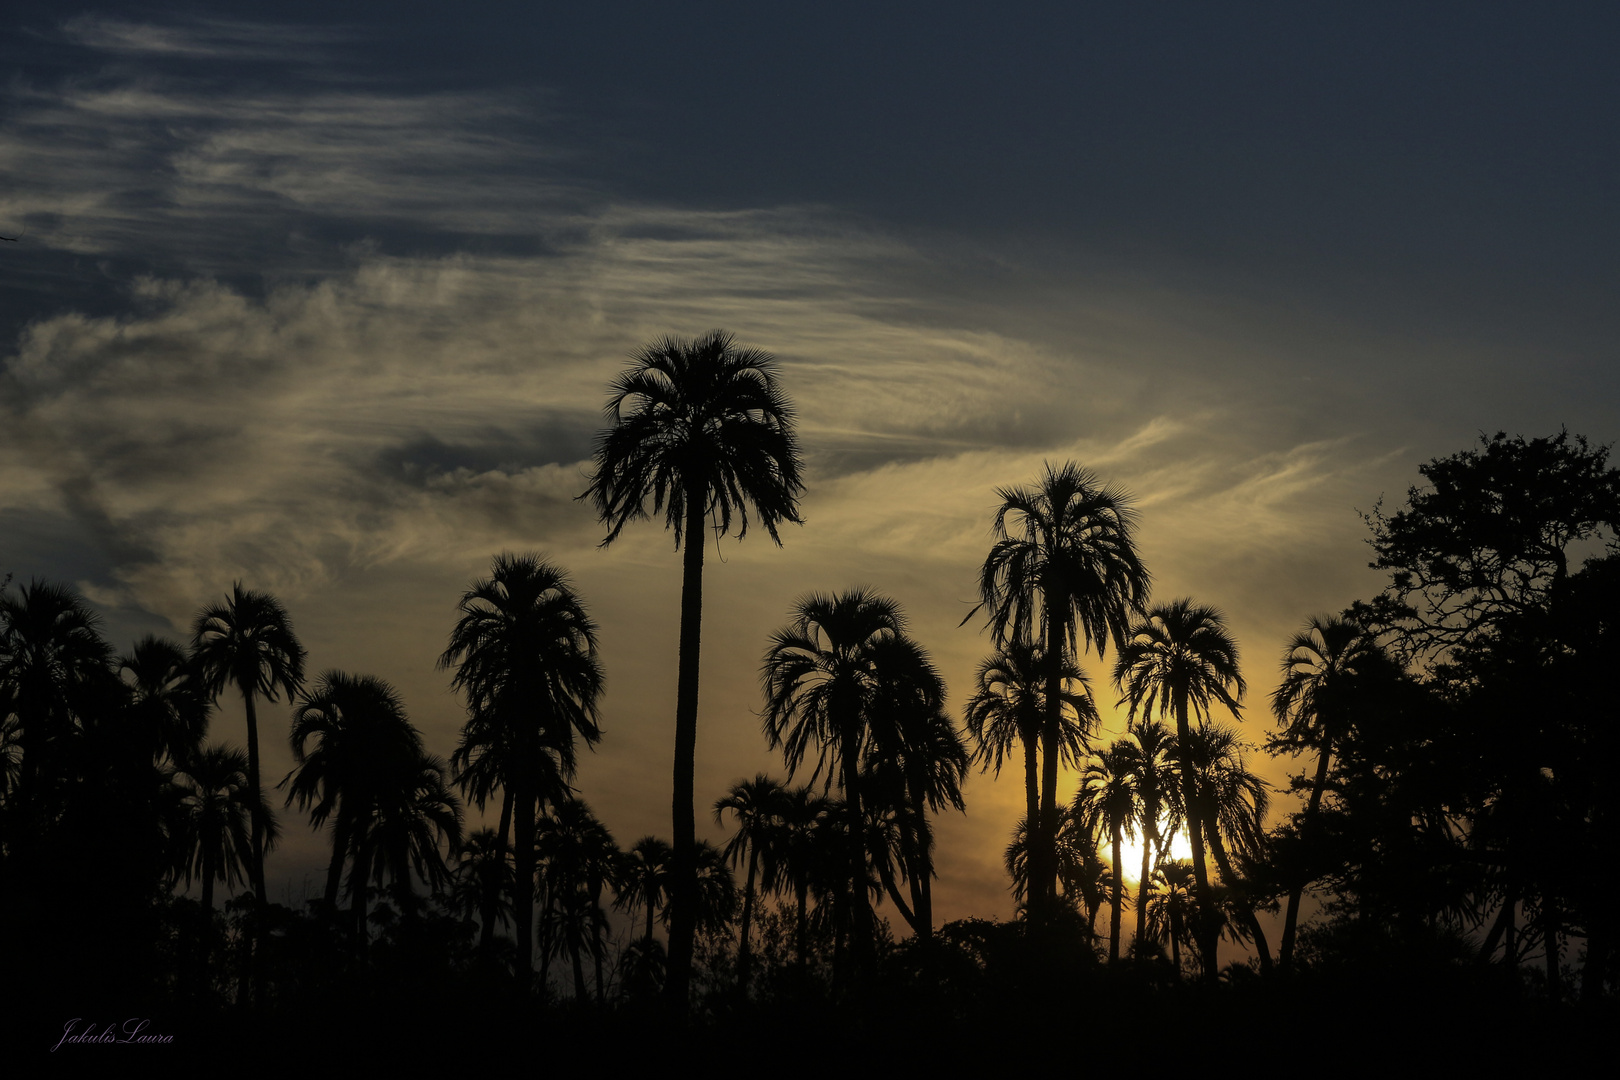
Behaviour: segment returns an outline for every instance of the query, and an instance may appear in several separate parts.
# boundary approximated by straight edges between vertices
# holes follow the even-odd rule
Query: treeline
[[[100,998],[162,1001],[183,1009],[272,1011],[326,999],[567,999],[598,1011],[662,1000],[707,1016],[764,1002],[849,1001],[898,984],[944,1016],[1040,987],[1127,978],[1136,987],[1315,985],[1417,972],[1469,979],[1503,1000],[1602,1000],[1614,974],[1614,908],[1601,881],[1616,852],[1609,800],[1620,581],[1620,472],[1581,437],[1483,438],[1479,447],[1428,463],[1401,510],[1367,516],[1375,559],[1390,587],[1337,615],[1315,615],[1283,650],[1263,751],[1303,756],[1299,808],[1271,822],[1269,790],[1238,727],[1248,689],[1221,612],[1191,599],[1154,603],[1130,498],[1076,465],[1050,466],[1031,486],[1003,488],[977,590],[991,645],[958,725],[944,709],[945,685],[894,601],[869,589],[805,596],[762,651],[763,733],[786,772],[739,782],[706,808],[732,831],[722,849],[695,840],[691,776],[704,529],[797,521],[798,451],[772,359],[718,335],[651,345],[615,386],[589,490],[613,536],[653,505],[685,546],[673,833],[619,846],[573,787],[578,751],[600,740],[597,629],[563,569],[533,555],[503,555],[462,595],[440,664],[467,706],[460,742],[446,761],[430,752],[387,682],[334,670],[312,677],[286,611],[274,598],[241,586],[195,616],[187,642],[145,638],[117,657],[85,601],[57,583],[10,583],[0,593],[0,919],[48,944],[10,983],[82,999],[88,969]],[[973,767],[1020,772],[1027,810],[1005,852],[1017,918],[936,925],[932,903],[937,815],[964,809],[962,785]],[[295,804],[331,844],[321,895],[299,910],[272,903],[263,869]],[[294,770],[283,779],[260,776],[260,709],[290,705]],[[209,731],[221,695],[240,696],[248,722],[241,750]],[[1110,692],[1130,709],[1126,733],[1105,745],[1096,703]],[[465,832],[467,805],[495,816],[496,828]],[[1079,772],[1079,794],[1058,799],[1065,769]],[[1138,840],[1139,865],[1124,865],[1125,839]],[[1274,942],[1260,915],[1282,919]]]

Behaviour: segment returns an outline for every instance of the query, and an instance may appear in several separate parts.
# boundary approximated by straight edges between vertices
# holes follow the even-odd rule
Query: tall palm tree
[[[1136,515],[1125,492],[1103,485],[1091,471],[1069,462],[1058,469],[1047,464],[1045,474],[1034,487],[997,489],[1002,503],[992,526],[996,540],[980,572],[980,609],[987,610],[994,640],[999,648],[1010,642],[1040,642],[1046,667],[1045,720],[1042,730],[1042,795],[1032,855],[1032,911],[1044,914],[1055,892],[1058,764],[1062,739],[1063,679],[1068,659],[1093,646],[1103,658],[1109,640],[1122,643],[1130,618],[1147,600],[1151,578],[1135,551]]]
[[[270,822],[263,810],[256,701],[260,696],[273,703],[283,691],[290,697],[301,690],[306,652],[296,638],[285,608],[271,595],[243,588],[237,581],[225,602],[209,605],[198,612],[193,621],[191,652],[204,691],[213,702],[228,684],[242,694],[247,724],[249,773],[254,821],[252,875],[251,882],[260,914],[266,902],[263,867],[264,837]]]
[[[1282,660],[1282,680],[1272,697],[1273,713],[1284,729],[1266,743],[1268,751],[1298,751],[1313,747],[1318,751],[1317,767],[1311,786],[1303,827],[1309,830],[1317,820],[1334,744],[1349,722],[1349,695],[1359,668],[1368,663],[1377,651],[1375,641],[1358,622],[1342,617],[1315,616],[1289,642]],[[1291,886],[1279,951],[1279,964],[1286,969],[1291,965],[1297,926],[1297,919],[1304,886],[1302,881]]]
[[[607,828],[594,816],[584,801],[572,799],[556,804],[537,824],[536,857],[544,880],[548,911],[554,908],[564,910],[563,924],[569,932],[568,944],[576,969],[581,970],[581,940],[573,934],[584,932],[583,949],[592,956],[599,1005],[605,1000],[604,961],[606,950],[602,935],[607,925],[602,906],[602,894],[615,877],[623,856]]]
[[[1144,717],[1128,723],[1128,734],[1135,744],[1131,765],[1134,785],[1137,792],[1142,840],[1142,862],[1139,877],[1135,939],[1139,958],[1147,957],[1147,902],[1154,871],[1154,864],[1168,849],[1168,837],[1161,836],[1160,827],[1166,817],[1173,819],[1182,813],[1181,802],[1172,771],[1176,746],[1175,737],[1162,723]]]
[[[1074,813],[1090,834],[1107,836],[1111,846],[1112,888],[1110,934],[1110,962],[1117,962],[1119,958],[1123,896],[1122,840],[1125,835],[1135,835],[1137,825],[1139,792],[1136,785],[1138,750],[1136,744],[1120,739],[1103,751],[1094,755],[1082,772],[1080,788],[1074,799]]]
[[[1004,761],[1011,757],[1014,746],[1022,748],[1027,821],[1036,821],[1039,813],[1039,739],[1046,718],[1045,691],[1047,672],[1040,646],[1015,640],[982,662],[977,675],[975,692],[965,709],[966,728],[976,744],[975,759],[999,776]],[[1098,714],[1085,677],[1078,666],[1066,658],[1061,676],[1061,707],[1058,745],[1062,764],[1077,767],[1085,750],[1087,735],[1098,724]]]
[[[863,809],[862,766],[869,752],[899,753],[903,741],[896,725],[909,710],[938,711],[943,698],[943,683],[921,648],[905,634],[906,623],[896,602],[865,589],[854,589],[836,597],[812,593],[796,605],[794,622],[774,634],[761,671],[766,697],[764,728],[772,750],[781,747],[791,778],[814,745],[818,755],[812,782],[824,776],[827,787],[836,783],[843,792],[851,890],[851,931],[858,965],[865,968],[873,947],[871,906],[866,890],[865,817]]]
[[[180,867],[188,888],[195,877],[202,884],[202,905],[206,914],[212,911],[215,882],[231,887],[251,877],[253,851],[251,833],[253,792],[248,774],[248,759],[242,751],[217,744],[201,750],[189,760],[186,767],[173,775],[172,782],[179,793],[180,835],[176,837]],[[268,806],[261,806],[262,819],[267,822],[266,847],[273,846],[280,833]]]
[[[645,347],[612,384],[607,410],[613,424],[598,437],[593,480],[580,498],[590,498],[609,531],[602,544],[611,543],[629,521],[648,516],[648,499],[684,549],[672,803],[674,859],[668,989],[671,999],[684,1004],[688,992],[698,904],[694,785],[702,598],[703,532],[712,521],[717,535],[729,534],[735,514],[739,539],[747,532],[749,506],[777,544],[779,522],[799,522],[797,499],[803,487],[793,410],[779,386],[775,358],[759,350],[737,346],[731,335],[718,330],[695,340],[667,337]]]
[[[740,928],[737,975],[740,994],[746,997],[751,963],[751,942],[750,935],[756,883],[764,859],[764,876],[767,881],[774,876],[775,868],[771,861],[774,851],[770,841],[786,808],[787,790],[781,782],[761,773],[752,780],[738,782],[713,806],[716,823],[722,823],[725,812],[730,811],[737,819],[737,830],[721,851],[734,867],[746,861],[747,866]]]
[[[643,836],[621,857],[614,880],[616,910],[626,910],[634,922],[636,906],[644,906],[646,914],[644,940],[652,941],[655,918],[668,899],[670,870],[673,854],[669,844],[655,836]]]
[[[1271,969],[1271,958],[1263,930],[1254,914],[1245,876],[1238,871],[1230,851],[1249,864],[1261,859],[1265,844],[1263,821],[1270,801],[1267,782],[1247,768],[1243,755],[1243,746],[1233,728],[1208,722],[1192,730],[1188,741],[1176,743],[1173,761],[1194,775],[1202,806],[1201,823],[1207,846],[1226,884],[1237,926],[1253,941],[1263,972]]]
[[[209,703],[195,672],[195,666],[179,644],[147,634],[137,643],[130,655],[118,658],[118,667],[129,691],[128,717],[141,729],[141,739],[151,745],[155,759],[166,759],[177,767],[182,767],[199,748],[208,723]]]
[[[562,569],[535,556],[504,553],[494,559],[491,577],[474,581],[458,605],[460,616],[438,666],[457,670],[451,685],[467,697],[469,717],[452,761],[458,770],[457,781],[478,802],[498,784],[512,794],[516,894],[514,899],[520,972],[526,981],[533,973],[536,804],[566,802],[576,765],[576,737],[593,746],[600,738],[596,707],[604,680],[596,652],[596,628]]]
[[[487,954],[493,949],[496,926],[512,922],[512,897],[515,890],[514,874],[508,850],[498,839],[494,830],[482,829],[467,837],[461,849],[460,860],[456,869],[452,897],[456,907],[467,917],[476,914],[480,924],[479,952]]]
[[[312,827],[319,829],[332,820],[332,847],[324,896],[328,905],[336,905],[343,867],[366,845],[383,785],[410,773],[426,752],[419,733],[406,717],[402,701],[389,683],[371,676],[354,676],[336,670],[322,673],[315,686],[294,709],[290,743],[297,767],[278,786],[288,787],[287,806],[295,801],[309,813]]]
[[[1129,703],[1132,720],[1140,713],[1175,717],[1177,743],[1185,749],[1191,737],[1191,718],[1207,719],[1212,702],[1222,705],[1240,720],[1241,698],[1247,688],[1239,669],[1237,648],[1218,609],[1183,598],[1155,608],[1131,627],[1129,640],[1121,647],[1112,676]],[[1186,809],[1201,916],[1198,937],[1207,978],[1215,979],[1219,927],[1215,919],[1215,901],[1208,874],[1202,822],[1209,816],[1201,799],[1196,776],[1183,754],[1179,770],[1183,804]]]
[[[835,811],[835,803],[815,791],[812,783],[790,789],[781,816],[779,829],[769,838],[774,857],[767,862],[775,866],[776,873],[767,886],[774,891],[789,888],[795,901],[795,954],[801,967],[808,961],[808,899],[812,886],[823,873],[825,857],[821,834],[829,818]]]
[[[100,635],[98,617],[72,589],[54,583],[34,581],[15,592],[0,591],[0,698],[16,750],[18,776],[14,801],[22,807],[26,822],[16,835],[37,837],[50,821],[59,802],[55,795],[68,783],[74,771],[65,764],[72,744],[94,714],[111,705],[111,648]]]

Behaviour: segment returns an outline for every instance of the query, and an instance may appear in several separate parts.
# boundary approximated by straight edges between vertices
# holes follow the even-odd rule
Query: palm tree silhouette
[[[1015,640],[981,663],[976,680],[976,690],[965,711],[966,728],[976,744],[975,759],[998,776],[1015,745],[1022,747],[1026,806],[1025,821],[1037,820],[1039,812],[1039,779],[1038,744],[1047,713],[1044,698],[1047,672],[1040,646]],[[1058,745],[1063,764],[1077,766],[1085,750],[1087,733],[1098,724],[1098,714],[1086,679],[1077,665],[1065,658],[1060,684],[1060,721]]]
[[[895,601],[860,588],[835,597],[812,593],[796,605],[794,622],[774,634],[763,664],[762,678],[767,700],[763,725],[772,750],[781,747],[791,778],[814,744],[819,754],[811,783],[824,776],[827,787],[836,782],[843,792],[851,890],[851,931],[857,965],[865,971],[872,954],[872,911],[866,889],[865,816],[863,809],[862,765],[869,752],[898,753],[903,740],[895,725],[907,712],[894,706],[900,702],[925,713],[939,710],[944,685],[919,646],[904,634],[906,623]]]
[[[1343,617],[1314,617],[1290,640],[1282,661],[1282,680],[1272,697],[1273,713],[1284,729],[1265,744],[1268,751],[1318,749],[1318,761],[1302,825],[1309,830],[1317,821],[1334,745],[1348,722],[1348,696],[1359,667],[1369,662],[1377,651],[1375,642],[1359,623]],[[1279,964],[1285,969],[1291,966],[1303,883],[1296,883],[1290,890],[1279,953]]]
[[[112,704],[111,649],[100,635],[98,617],[68,587],[34,580],[13,593],[0,591],[0,704],[11,718],[11,734],[19,760],[15,799],[24,816],[18,837],[39,838],[53,818],[62,793],[75,773],[65,762],[76,735],[91,717]]]
[[[999,648],[1013,641],[1041,644],[1046,667],[1045,720],[1042,730],[1042,796],[1032,854],[1031,911],[1044,915],[1054,895],[1058,814],[1056,790],[1062,733],[1063,679],[1067,658],[1090,646],[1104,657],[1109,639],[1122,643],[1131,614],[1140,610],[1148,595],[1151,578],[1135,552],[1135,513],[1125,492],[1105,486],[1089,471],[1070,462],[1055,470],[1050,464],[1035,487],[997,489],[1002,504],[992,525],[996,540],[980,572],[980,607],[988,611],[993,638]]]
[[[230,888],[251,878],[253,852],[251,826],[254,816],[247,756],[239,749],[215,745],[198,751],[171,780],[179,795],[180,835],[176,838],[181,870],[188,888],[196,878],[202,885],[202,905],[205,913],[212,913],[215,882]],[[261,818],[266,824],[265,847],[274,846],[280,831],[272,813],[261,797]]]
[[[646,912],[644,940],[652,941],[655,918],[667,900],[671,864],[673,855],[670,845],[654,836],[644,836],[620,857],[614,881],[616,910],[626,910],[633,922],[637,906],[644,907]]]
[[[1177,741],[1174,761],[1194,775],[1202,806],[1201,821],[1207,844],[1228,889],[1228,901],[1237,925],[1253,940],[1262,970],[1270,970],[1271,958],[1263,931],[1254,914],[1246,876],[1239,872],[1228,850],[1228,841],[1239,857],[1251,865],[1263,856],[1265,845],[1263,822],[1269,802],[1269,789],[1264,780],[1247,768],[1243,755],[1243,746],[1233,728],[1207,722],[1193,729],[1187,742]]]
[[[452,888],[452,899],[457,909],[467,918],[476,913],[480,926],[479,952],[487,956],[493,951],[495,927],[512,922],[512,896],[516,889],[510,854],[493,829],[482,829],[467,837],[463,845]]]
[[[128,716],[141,730],[143,741],[150,744],[154,758],[181,767],[197,752],[206,731],[209,717],[209,702],[196,675],[195,666],[179,644],[147,634],[136,644],[131,654],[118,660],[118,668],[129,691]]]
[[[259,696],[273,703],[284,690],[290,698],[302,688],[305,651],[296,639],[286,609],[271,595],[246,589],[237,581],[225,602],[207,606],[197,613],[193,622],[191,652],[204,691],[213,702],[228,684],[235,687],[243,696],[248,736],[249,781],[252,793],[250,805],[254,813],[252,883],[261,917],[266,899],[263,868],[264,834],[268,827],[262,795],[256,701]]]
[[[1155,608],[1130,628],[1130,638],[1121,648],[1113,673],[1114,682],[1129,703],[1132,720],[1140,713],[1175,716],[1177,744],[1185,750],[1191,737],[1190,716],[1207,719],[1212,701],[1224,706],[1240,719],[1241,699],[1246,687],[1239,670],[1237,648],[1218,610],[1184,598]],[[1179,768],[1183,802],[1187,813],[1200,912],[1199,940],[1206,977],[1215,979],[1219,928],[1214,919],[1215,903],[1207,871],[1203,824],[1210,815],[1200,798],[1196,774],[1183,753]]]
[[[1139,878],[1135,939],[1139,959],[1147,957],[1147,902],[1154,871],[1154,862],[1168,850],[1169,838],[1160,835],[1160,824],[1168,816],[1172,821],[1183,813],[1173,771],[1175,736],[1161,723],[1144,717],[1129,723],[1127,733],[1134,742],[1132,763],[1133,782],[1137,792],[1142,838],[1142,863]]]
[[[696,340],[667,337],[646,346],[612,384],[607,409],[613,424],[598,437],[594,477],[581,498],[590,498],[609,531],[602,545],[611,543],[629,521],[648,516],[648,499],[684,550],[672,805],[674,863],[667,991],[674,1002],[686,1002],[696,926],[697,880],[694,785],[702,599],[703,529],[712,519],[717,535],[729,533],[735,513],[739,539],[747,532],[749,506],[777,544],[779,522],[799,522],[797,498],[802,486],[793,410],[778,386],[776,359],[763,351],[737,346],[730,334],[717,330]]]
[[[452,761],[458,768],[457,782],[480,805],[497,784],[512,794],[516,890],[514,901],[520,971],[526,985],[533,972],[536,803],[566,802],[576,765],[576,736],[592,746],[598,741],[597,704],[604,678],[596,653],[596,628],[562,570],[534,555],[503,554],[495,557],[491,577],[475,581],[459,602],[460,617],[438,666],[457,669],[451,686],[467,695],[469,718]]]
[[[1094,755],[1082,772],[1080,788],[1074,799],[1074,813],[1091,835],[1107,835],[1111,846],[1112,889],[1109,960],[1116,963],[1119,958],[1123,888],[1122,842],[1124,835],[1135,835],[1138,820],[1137,747],[1127,740],[1119,740],[1105,750]]]
[[[344,865],[354,859],[371,824],[379,783],[392,774],[408,768],[426,753],[419,734],[405,716],[403,704],[392,687],[382,680],[368,676],[354,677],[338,670],[322,673],[315,688],[294,708],[290,744],[297,767],[277,786],[289,788],[286,801],[310,812],[310,824],[318,830],[332,820],[332,848],[324,895],[327,905],[336,905]]]
[[[623,856],[608,830],[581,800],[572,799],[557,804],[537,823],[536,854],[545,886],[548,913],[558,911],[556,926],[565,932],[565,942],[577,971],[576,994],[583,1001],[582,952],[592,955],[598,1004],[605,1000],[603,961],[607,950],[602,936],[607,924],[601,901],[604,890],[613,881]]]
[[[739,938],[737,969],[739,994],[746,998],[751,964],[751,928],[756,884],[761,868],[761,859],[765,858],[764,877],[767,881],[774,877],[773,848],[769,839],[780,826],[780,819],[786,808],[787,790],[781,782],[761,773],[752,780],[738,782],[713,806],[716,823],[722,823],[724,812],[729,811],[737,818],[737,830],[721,851],[734,867],[746,861],[747,866]]]

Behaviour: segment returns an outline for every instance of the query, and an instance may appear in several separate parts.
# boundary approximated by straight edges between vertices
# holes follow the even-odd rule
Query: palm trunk
[[[668,973],[664,993],[678,1013],[686,1012],[696,928],[698,896],[694,804],[695,749],[696,745],[702,598],[702,574],[708,490],[694,490],[695,485],[685,490],[686,516],[683,540],[684,546],[672,806],[673,853],[670,898],[670,931]]]
[[[807,899],[808,883],[802,880],[795,883],[797,904],[796,936],[796,951],[799,963],[801,967],[806,964],[807,956]]]
[[[1042,786],[1039,827],[1033,832],[1037,841],[1031,848],[1031,878],[1030,889],[1031,909],[1041,922],[1049,921],[1055,905],[1056,879],[1056,838],[1058,823],[1056,792],[1057,787],[1062,704],[1061,691],[1064,645],[1061,621],[1052,607],[1052,596],[1045,597],[1046,637],[1046,713],[1042,734]]]
[[[341,882],[342,867],[348,853],[349,839],[348,815],[341,810],[333,824],[333,848],[329,863],[324,895],[327,910],[336,909]]]
[[[1550,896],[1544,893],[1541,908],[1541,918],[1545,947],[1545,965],[1548,1000],[1556,1004],[1560,1000],[1561,994],[1559,967],[1558,920],[1556,910]]]
[[[740,995],[746,1000],[751,956],[751,943],[750,936],[758,856],[757,844],[751,844],[739,938],[737,976]]]
[[[244,701],[248,736],[249,768],[249,783],[251,795],[252,845],[251,883],[255,894],[251,961],[254,1004],[262,1003],[264,992],[264,976],[261,938],[266,914],[266,893],[264,877],[264,844],[265,826],[260,784],[260,769],[256,712],[252,690],[244,685],[242,691]]]
[[[1119,958],[1121,915],[1123,895],[1122,837],[1120,824],[1116,821],[1111,830],[1113,885],[1112,910],[1110,934],[1110,962],[1117,962]]]
[[[530,991],[533,973],[533,954],[535,854],[534,850],[536,823],[535,793],[529,789],[527,780],[521,780],[514,795],[515,849],[514,913],[518,951],[518,971],[524,995]]]
[[[1280,965],[1286,972],[1291,966],[1296,934],[1298,912],[1305,883],[1299,882],[1290,892],[1279,951]],[[1330,757],[1330,748],[1324,732],[1324,741],[1303,824],[1305,830],[1310,830],[1316,820],[1327,777]]]
[[[851,919],[849,928],[854,964],[862,976],[870,969],[875,950],[872,928],[874,921],[867,887],[865,833],[859,779],[859,732],[852,723],[846,730],[842,747],[844,791],[849,822],[849,858]]]
[[[1186,748],[1191,744],[1186,687],[1181,687],[1176,690],[1175,702],[1178,738],[1182,747],[1181,782],[1184,803],[1189,819],[1188,828],[1193,854],[1195,882],[1198,902],[1194,913],[1196,937],[1207,982],[1218,981],[1218,959],[1219,917],[1215,910],[1213,894],[1208,877],[1201,822],[1203,814],[1195,777],[1186,756]]]
[[[1034,881],[1034,855],[1039,825],[1040,796],[1038,755],[1039,729],[1027,733],[1028,737],[1024,739],[1025,791],[1026,804],[1025,831],[1027,849],[1029,880]],[[1026,882],[1027,910],[1038,910],[1038,904],[1034,901],[1032,888]]]
[[[1243,923],[1253,938],[1262,972],[1270,972],[1272,965],[1268,944],[1261,927],[1246,896],[1237,897]],[[1242,879],[1236,874],[1212,816],[1209,822],[1209,836],[1210,846],[1224,880],[1235,889],[1241,889],[1243,885]]]
[[[1151,874],[1151,860],[1155,842],[1157,806],[1153,805],[1144,808],[1143,851],[1136,908],[1136,923],[1134,946],[1138,961],[1145,962],[1147,958],[1145,931],[1145,921]]]

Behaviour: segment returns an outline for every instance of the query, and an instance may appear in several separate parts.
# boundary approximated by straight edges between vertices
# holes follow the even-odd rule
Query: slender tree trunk
[[[1041,907],[1035,899],[1035,849],[1040,831],[1040,762],[1037,748],[1040,741],[1040,729],[1024,732],[1024,843],[1029,849],[1025,854],[1030,880],[1024,883],[1025,912],[1037,912]]]
[[[795,883],[797,904],[796,936],[796,950],[799,966],[804,966],[807,961],[807,882],[801,880]]]
[[[1134,945],[1138,962],[1145,962],[1147,957],[1145,933],[1147,904],[1151,874],[1151,861],[1155,843],[1157,806],[1156,800],[1152,800],[1156,805],[1144,806],[1143,851],[1136,908],[1136,923]]]
[[[581,938],[576,925],[575,933],[571,935],[570,949],[574,979],[575,1001],[576,1005],[584,1005],[587,1000],[587,990],[581,954]]]
[[[263,802],[261,797],[258,737],[255,702],[251,688],[242,686],[242,694],[244,699],[248,740],[249,762],[249,784],[251,793],[252,849],[251,883],[255,894],[251,960],[253,999],[256,1005],[261,1004],[264,996],[263,944],[262,939],[267,903],[264,874],[264,839],[266,827],[263,816]]]
[[[1123,876],[1121,828],[1119,822],[1114,822],[1111,832],[1113,882],[1112,889],[1112,909],[1110,933],[1110,963],[1116,963],[1119,958],[1121,923],[1121,912],[1123,901]]]
[[[1046,713],[1042,734],[1042,785],[1039,828],[1034,832],[1037,842],[1031,846],[1031,872],[1030,895],[1033,913],[1038,915],[1038,922],[1050,921],[1055,905],[1056,881],[1056,837],[1058,825],[1057,795],[1062,703],[1061,692],[1064,646],[1061,621],[1052,607],[1052,597],[1044,597],[1047,630],[1044,660],[1046,664]]]
[[[535,866],[536,796],[524,779],[514,795],[515,852],[514,915],[519,958],[518,973],[524,995],[530,992],[534,970],[533,959],[535,913],[534,908]]]
[[[745,895],[741,921],[737,964],[739,994],[746,1001],[751,957],[751,941],[750,936],[758,856],[757,844],[750,844],[749,863],[745,886]]]
[[[1177,687],[1175,697],[1178,739],[1182,748],[1181,781],[1184,803],[1189,819],[1189,836],[1192,846],[1197,903],[1194,915],[1196,937],[1207,981],[1218,981],[1218,960],[1219,916],[1215,910],[1214,899],[1208,876],[1201,823],[1203,809],[1192,768],[1186,757],[1186,748],[1191,744],[1188,714],[1188,695],[1185,687]]]
[[[1287,906],[1279,953],[1280,966],[1286,971],[1291,967],[1297,927],[1297,918],[1304,887],[1302,882],[1291,889]],[[1324,732],[1324,741],[1302,827],[1307,833],[1312,830],[1316,821],[1329,767],[1330,747]]]
[[[672,806],[673,843],[668,974],[665,988],[666,996],[679,1014],[687,1009],[696,926],[698,896],[694,804],[695,755],[697,726],[702,599],[702,574],[705,540],[707,491],[689,487],[685,493],[686,513],[683,540],[684,545]]]
[[[1269,972],[1273,966],[1267,941],[1260,925],[1246,896],[1237,897],[1243,923],[1253,938],[1262,972]],[[1224,880],[1234,889],[1243,888],[1243,880],[1236,873],[1211,814],[1208,821],[1210,847]]]
[[[857,974],[862,975],[869,971],[875,955],[874,922],[867,882],[865,833],[859,779],[860,728],[857,722],[846,718],[846,729],[842,747],[844,791],[849,823],[849,857],[852,951]]]
[[[1545,967],[1549,1001],[1557,1003],[1561,997],[1559,966],[1558,920],[1556,910],[1550,896],[1544,893],[1541,906],[1541,920],[1545,946]]]
[[[333,848],[329,863],[324,895],[325,903],[328,909],[336,909],[341,882],[341,872],[348,852],[349,840],[348,816],[341,809],[333,824]]]

